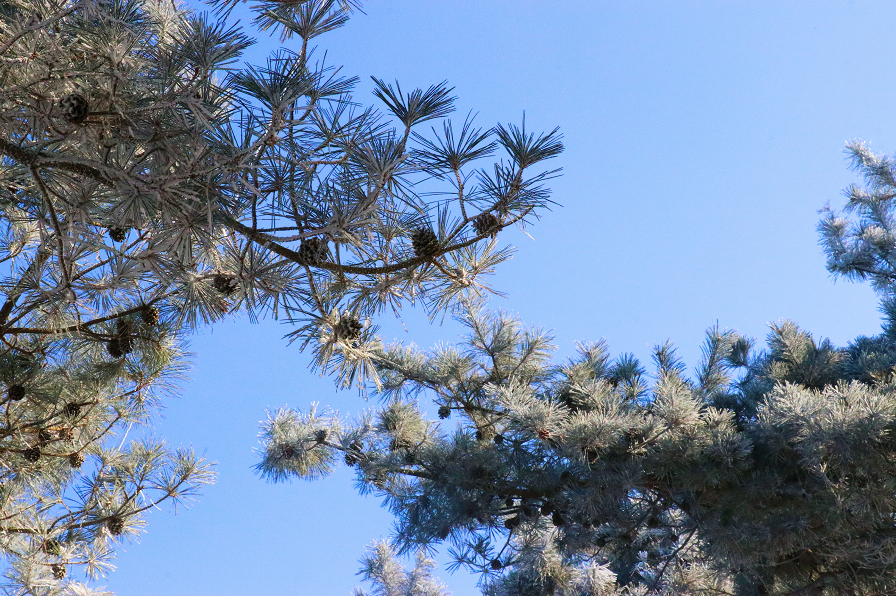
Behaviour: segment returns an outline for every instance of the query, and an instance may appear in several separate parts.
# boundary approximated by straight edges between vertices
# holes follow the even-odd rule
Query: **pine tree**
[[[872,156],[858,144],[850,147],[866,177],[867,187],[849,189],[849,209],[859,211],[859,225],[826,213],[820,227],[832,272],[871,279],[884,298],[884,332],[876,337],[859,337],[843,349],[816,338],[790,321],[772,324],[765,350],[756,350],[754,340],[714,327],[709,330],[695,377],[689,378],[671,343],[654,346],[652,374],[630,353],[613,358],[604,342],[580,346],[578,356],[565,363],[553,363],[551,337],[542,330],[525,328],[518,320],[470,302],[460,316],[469,333],[462,345],[423,352],[396,344],[383,349],[376,359],[382,408],[352,423],[329,416],[283,409],[263,424],[260,472],[270,478],[323,475],[351,443],[364,445],[354,463],[364,491],[381,494],[398,521],[394,540],[399,554],[446,541],[457,564],[483,574],[485,595],[502,596],[604,594],[884,596],[896,592],[896,466],[896,343],[890,208],[896,193],[896,161]],[[461,419],[456,425],[427,420],[417,399],[427,395]],[[274,457],[276,444],[287,436],[298,446],[296,459],[305,465],[287,468]],[[313,432],[326,425],[332,431],[327,445],[312,444]]]
[[[361,560],[362,568],[358,575],[371,584],[373,596],[450,596],[445,587],[432,576],[432,570],[436,564],[421,552],[417,553],[414,568],[410,571],[404,570],[398,560],[394,551],[386,542],[380,541],[369,546],[365,555]],[[356,589],[353,596],[368,596],[368,593],[360,589]]]
[[[5,0],[3,70],[0,194],[10,219],[34,227],[27,243],[42,233],[42,264],[60,277],[58,299],[73,305],[85,291],[111,298],[124,282],[141,285],[128,307],[169,307],[178,325],[195,326],[244,308],[253,316],[268,313],[295,326],[289,338],[314,347],[317,366],[334,371],[345,385],[370,374],[374,329],[369,326],[355,339],[336,330],[345,311],[360,322],[419,299],[433,314],[451,305],[461,295],[485,291],[481,276],[510,255],[494,238],[501,229],[531,220],[551,201],[543,183],[557,173],[536,168],[562,151],[559,132],[535,135],[523,127],[498,125],[484,132],[467,117],[458,133],[449,119],[430,135],[419,132],[422,124],[443,118],[454,110],[455,99],[445,82],[408,92],[374,77],[375,96],[387,111],[360,107],[352,92],[359,79],[342,77],[308,45],[313,38],[344,25],[358,4],[348,0],[308,0],[255,3],[256,25],[298,45],[276,50],[264,66],[238,70],[232,65],[252,42],[239,28],[225,25],[233,0],[215,0],[221,21],[181,10],[163,0],[77,0],[63,6],[44,5],[44,0]],[[81,324],[85,329],[121,309],[117,297]],[[74,265],[87,252],[104,254],[97,266],[82,273]],[[475,168],[501,148],[509,158]],[[441,184],[450,200],[426,200]],[[108,350],[115,357],[126,348],[110,337]],[[426,180],[428,192],[421,197],[413,189]],[[96,284],[105,276],[117,282]]]
[[[379,348],[370,318],[418,299],[434,314],[451,306],[460,296],[485,292],[481,277],[511,254],[494,239],[501,228],[529,223],[551,201],[544,185],[556,172],[537,168],[563,150],[557,130],[539,136],[511,124],[483,131],[466,118],[459,129],[446,119],[456,102],[446,82],[410,91],[374,78],[376,100],[386,108],[364,107],[352,93],[359,80],[341,77],[308,42],[345,24],[358,4],[351,0],[306,0],[254,3],[257,26],[296,46],[275,51],[264,66],[233,66],[253,41],[226,21],[234,2],[218,1],[219,19],[181,9],[169,0],[0,0],[0,287],[5,295],[0,303],[0,405],[6,417],[0,442],[4,467],[0,500],[4,521],[0,552],[9,560],[10,589],[54,593],[72,586],[70,568],[84,564],[92,578],[108,571],[112,542],[137,532],[144,503],[178,502],[212,479],[207,465],[187,451],[169,451],[160,440],[133,444],[123,440],[130,425],[150,422],[158,399],[170,392],[186,365],[181,340],[196,327],[237,312],[278,317],[293,326],[289,338],[314,347],[317,366],[334,373],[341,384],[361,383],[374,374],[373,356]],[[452,199],[430,200],[413,192],[419,182],[445,186]],[[284,444],[279,452],[284,461],[299,459],[305,447]],[[443,125],[428,135],[419,125],[437,120]],[[331,445],[330,436],[315,434],[316,445]],[[364,444],[349,441],[359,462]],[[38,497],[45,500],[39,516],[31,512]],[[421,245],[419,229],[429,232]]]

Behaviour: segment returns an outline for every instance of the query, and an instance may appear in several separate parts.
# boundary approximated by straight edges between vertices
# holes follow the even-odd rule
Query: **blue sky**
[[[584,2],[371,0],[344,28],[316,39],[331,63],[344,66],[343,74],[361,76],[357,98],[372,103],[370,76],[399,81],[404,89],[449,80],[459,98],[456,119],[473,109],[481,126],[525,120],[534,131],[561,127],[567,149],[555,162],[565,173],[551,184],[559,206],[523,234],[512,229],[501,236],[519,249],[514,259],[499,268],[493,284],[509,296],[492,304],[519,314],[525,321],[554,330],[560,359],[573,354],[576,341],[606,338],[614,354],[631,351],[648,363],[651,346],[671,337],[692,371],[707,327],[715,323],[763,340],[770,322],[789,317],[816,336],[841,344],[881,329],[876,297],[868,286],[833,280],[825,269],[815,229],[822,205],[843,206],[842,188],[859,179],[849,169],[842,150],[847,139],[863,138],[879,153],[896,151],[892,36],[896,3],[879,1],[748,1]],[[305,409],[313,400],[351,414],[371,405],[308,371],[309,357],[280,339],[290,329],[270,320],[254,325],[241,320],[227,322],[194,337],[195,367],[181,399],[170,402],[155,431],[175,445],[190,444],[218,463],[219,479],[191,509],[172,515],[164,510],[150,514],[147,535],[121,549],[117,571],[104,584],[123,596],[246,595],[347,596],[357,583],[357,561],[369,540],[390,535],[391,518],[375,497],[358,497],[347,469],[316,483],[266,484],[252,472],[258,424],[267,409],[288,405]],[[385,340],[400,339],[426,346],[459,338],[457,325],[430,326],[421,312],[405,311],[406,332],[394,319],[381,320]],[[438,570],[456,596],[478,595],[475,578],[463,572],[452,574]],[[280,42],[261,33],[246,59],[256,64]]]

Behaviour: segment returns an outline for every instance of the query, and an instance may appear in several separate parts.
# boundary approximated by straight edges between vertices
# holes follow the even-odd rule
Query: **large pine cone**
[[[107,351],[112,358],[117,359],[122,358],[125,354],[121,347],[119,338],[113,338],[107,342],[106,347]]]
[[[216,290],[225,295],[231,295],[236,289],[236,280],[234,276],[228,274],[221,273],[214,275],[213,284]]]
[[[143,323],[149,326],[154,326],[158,324],[160,319],[159,311],[156,307],[152,306],[144,306],[140,313],[141,319]]]
[[[328,253],[327,242],[317,237],[312,237],[302,241],[298,253],[298,260],[299,264],[311,266],[319,264],[326,261]]]
[[[41,451],[39,446],[34,446],[30,448],[23,451],[23,455],[26,460],[31,463],[35,463],[40,460],[41,456]]]
[[[363,325],[356,317],[349,315],[343,315],[334,330],[335,335],[337,339],[346,340],[355,340],[360,338],[363,327]]]
[[[117,536],[123,532],[124,526],[124,522],[122,518],[117,515],[112,515],[107,521],[106,526],[110,534]]]
[[[496,216],[489,212],[484,212],[473,219],[473,225],[475,230],[478,235],[487,234],[495,234],[501,229],[500,221]]]
[[[440,249],[438,238],[435,232],[431,229],[427,227],[421,227],[414,232],[411,237],[413,248],[416,256],[421,257],[430,257],[438,253]]]
[[[60,100],[59,107],[63,117],[69,122],[76,124],[83,122],[86,118],[89,112],[89,104],[85,97],[79,94],[72,93]]]
[[[24,399],[26,393],[23,385],[15,384],[8,387],[8,399],[12,401],[19,401]]]

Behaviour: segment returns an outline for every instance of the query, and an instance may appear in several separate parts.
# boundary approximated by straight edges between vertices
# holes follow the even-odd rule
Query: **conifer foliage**
[[[318,366],[334,372],[342,383],[362,382],[373,373],[372,355],[377,346],[370,316],[418,300],[434,312],[449,307],[460,295],[485,291],[481,277],[510,254],[495,241],[497,230],[531,221],[550,201],[544,184],[555,172],[537,168],[563,150],[558,131],[537,135],[512,125],[482,131],[466,118],[458,135],[447,116],[456,103],[446,82],[410,91],[374,78],[375,99],[385,110],[364,106],[352,93],[358,78],[343,78],[308,42],[345,24],[358,5],[351,1],[255,2],[256,26],[278,32],[286,44],[262,66],[235,70],[234,63],[253,41],[226,20],[234,2],[218,1],[219,20],[184,10],[168,0],[1,0],[0,5],[0,263],[0,407],[2,411],[0,495],[0,553],[9,560],[10,588],[48,595],[75,585],[69,568],[84,566],[93,578],[108,570],[112,544],[140,529],[140,512],[160,501],[178,502],[212,479],[208,466],[189,452],[168,450],[161,441],[127,442],[126,433],[132,424],[149,422],[159,397],[171,392],[185,365],[181,338],[194,328],[237,311],[274,315],[294,325],[290,338],[314,346]],[[311,473],[330,464],[327,459],[303,458],[307,447],[296,440],[279,446],[278,457],[297,473]],[[419,125],[442,119],[441,132],[424,133]],[[333,437],[317,431],[314,445],[329,446]],[[501,148],[507,156],[479,168]],[[434,191],[450,199],[427,200]]]
[[[322,459],[354,446],[351,457],[364,490],[382,495],[398,519],[395,540],[399,553],[447,541],[456,564],[483,573],[485,595],[522,596],[601,594],[882,596],[896,592],[894,529],[896,520],[896,311],[893,289],[893,198],[896,194],[896,164],[856,143],[848,148],[868,184],[848,189],[848,210],[861,216],[857,224],[826,210],[819,228],[831,272],[871,281],[883,297],[884,329],[878,337],[859,337],[844,348],[816,339],[789,320],[771,325],[765,350],[756,350],[753,340],[716,327],[708,330],[701,363],[690,379],[671,342],[655,346],[651,373],[631,353],[612,358],[604,342],[580,346],[579,355],[563,365],[551,361],[550,335],[470,301],[460,316],[470,333],[463,344],[426,353],[399,345],[387,347],[375,359],[383,408],[350,425],[343,422],[327,444],[314,446],[307,456]],[[271,457],[271,447],[284,432],[309,436],[321,425],[337,423],[333,416],[318,419],[288,410],[273,414],[271,421],[292,418],[293,424],[264,424],[261,472],[276,478],[292,475]],[[427,421],[419,406],[422,397],[430,397],[439,419],[459,418],[448,422]]]
[[[324,462],[360,443],[356,471],[368,490],[384,495],[399,521],[396,540],[401,552],[448,540],[457,564],[487,574],[486,595],[614,593],[711,594],[884,594],[896,584],[892,541],[896,496],[893,489],[896,421],[896,384],[890,376],[896,345],[886,337],[862,338],[840,350],[786,322],[771,327],[767,350],[756,352],[747,338],[710,328],[695,379],[687,378],[671,344],[655,346],[652,376],[631,354],[612,359],[604,343],[582,346],[578,357],[565,364],[552,364],[550,337],[507,316],[472,309],[462,317],[471,332],[464,345],[423,354],[397,345],[383,351],[378,361],[385,404],[380,412],[338,430],[326,444],[313,444],[312,434],[324,424],[335,430],[335,418],[280,411],[265,428],[264,471],[275,478],[301,471],[278,464],[270,447],[287,432],[305,449],[302,459]],[[438,407],[449,406],[463,418],[455,428],[426,421],[413,395],[430,394]]]

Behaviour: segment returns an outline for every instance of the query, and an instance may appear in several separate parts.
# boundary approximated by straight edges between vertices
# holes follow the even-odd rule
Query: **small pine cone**
[[[74,433],[72,429],[68,428],[63,428],[58,430],[57,435],[58,439],[64,441],[70,442],[74,440]]]
[[[295,457],[296,453],[295,448],[290,445],[280,445],[280,457],[283,459],[290,459]]]
[[[496,445],[502,445],[504,441],[504,437],[500,434],[496,434],[493,440]]]
[[[74,403],[70,403],[65,406],[64,411],[65,415],[72,418],[76,417],[80,414],[81,408],[80,404]]]
[[[39,446],[36,445],[32,447],[23,451],[23,455],[26,460],[31,463],[35,463],[39,461],[41,457],[41,451]]]
[[[450,526],[446,526],[448,525],[442,527],[439,531],[437,535],[439,539],[444,540],[449,536],[450,532]]]
[[[502,569],[503,568],[503,564],[497,559],[493,559],[490,563],[491,570],[492,569],[497,571]]]
[[[221,293],[225,295],[231,295],[236,289],[236,281],[233,275],[219,273],[214,276],[213,281],[214,288]]]
[[[61,580],[65,578],[66,574],[66,566],[62,564],[55,564],[51,567],[53,575],[56,580]]]
[[[16,384],[10,386],[8,390],[8,399],[12,401],[19,401],[25,398],[25,388],[21,385]]]
[[[358,319],[350,315],[347,314],[342,316],[334,330],[336,338],[338,339],[351,341],[360,338],[363,325]]]
[[[132,343],[130,335],[122,335],[116,339],[118,339],[118,345],[121,352],[126,355],[133,351],[132,347]]]
[[[540,513],[538,508],[530,504],[524,504],[522,508],[522,513],[525,517],[530,519],[538,517]]]
[[[47,554],[56,556],[60,555],[61,551],[61,545],[59,541],[55,539],[49,539],[44,542],[42,546],[42,550]]]
[[[327,439],[329,434],[327,429],[322,429],[317,431],[315,435],[315,439],[318,444],[324,443]]]
[[[117,515],[113,515],[106,521],[106,526],[110,534],[116,536],[121,535],[124,529],[124,521],[121,517]]]
[[[438,411],[438,415],[440,419],[446,419],[450,417],[451,412],[451,408],[447,404],[439,407]]]
[[[125,354],[121,347],[119,338],[113,338],[107,342],[106,347],[107,351],[109,355],[116,359],[122,358]]]
[[[435,232],[428,227],[421,227],[414,232],[411,237],[414,252],[417,257],[430,257],[438,253],[440,246],[438,238]]]
[[[116,319],[116,331],[118,335],[128,335],[131,331],[131,325],[129,321],[121,317]]]
[[[551,435],[549,431],[545,429],[539,429],[537,435],[538,433],[538,437],[542,440],[546,440],[549,439]]]
[[[560,513],[554,510],[551,517],[553,525],[557,527],[565,526],[566,522]]]
[[[475,437],[477,441],[483,441],[485,437],[485,433],[481,430],[477,430],[475,434]]]
[[[496,216],[489,212],[484,212],[473,219],[473,225],[477,235],[489,234],[493,234],[500,230],[500,221]]]
[[[76,93],[72,93],[61,99],[59,103],[59,107],[63,117],[70,123],[78,124],[84,121],[89,112],[89,103],[85,97]]]
[[[328,252],[327,245],[325,241],[317,237],[312,237],[302,241],[298,253],[298,263],[304,265],[316,265],[326,260]]]
[[[83,455],[80,452],[76,452],[69,455],[68,458],[69,463],[72,468],[80,468],[83,463],[84,463],[85,459]]]
[[[540,511],[542,515],[550,515],[555,510],[553,505],[550,501],[546,501],[541,505]]]
[[[513,498],[514,497],[507,497],[505,500],[505,506],[509,508],[509,507],[513,507],[515,502]]]
[[[360,461],[361,457],[361,452],[363,448],[363,444],[359,441],[356,440],[351,443],[349,447],[350,451],[345,452],[345,459],[346,465],[350,466],[350,467],[355,465]]]
[[[150,306],[144,306],[140,313],[141,319],[143,323],[149,326],[156,326],[159,322],[159,311],[156,307]]]
[[[115,242],[122,242],[126,240],[128,228],[113,227],[108,228],[108,233],[111,240]]]
[[[520,525],[521,521],[520,516],[514,516],[507,519],[504,523],[505,529],[512,530]]]
[[[41,429],[38,432],[38,441],[42,444],[51,442],[53,439],[53,437],[47,430]]]

